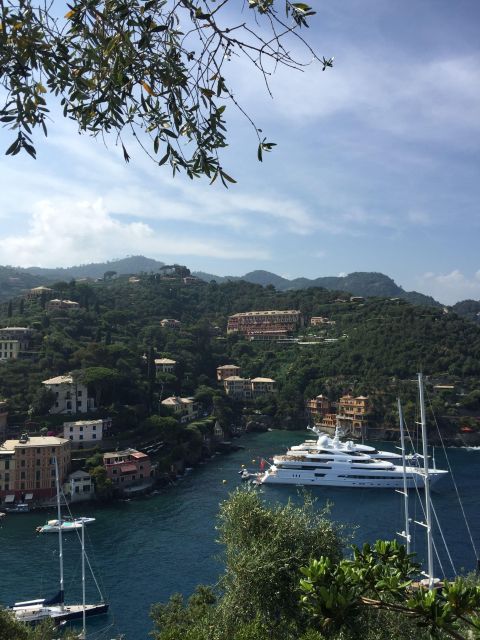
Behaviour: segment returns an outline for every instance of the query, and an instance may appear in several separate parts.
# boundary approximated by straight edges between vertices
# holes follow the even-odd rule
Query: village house
[[[176,396],[171,396],[162,401],[161,404],[165,407],[173,411],[175,417],[178,417],[181,423],[187,423],[197,418],[199,414],[199,404],[195,402],[192,398],[184,398]]]
[[[306,401],[306,406],[307,414],[314,423],[327,414],[331,412],[332,405],[329,399],[321,394],[312,399]]]
[[[272,393],[276,391],[276,384],[275,380],[268,378],[264,378],[258,377],[253,379],[245,378],[238,376],[229,376],[223,380],[224,389],[226,394],[232,398],[245,400],[260,397]]]
[[[264,311],[255,311],[238,313],[228,317],[227,334],[236,333],[243,334],[245,337],[256,340],[260,339],[277,340],[286,337],[303,325],[303,317],[300,311],[294,310],[268,310]]]
[[[18,359],[21,354],[28,350],[31,332],[30,328],[24,327],[6,327],[4,328],[0,328],[0,361],[7,360]]]
[[[81,305],[77,302],[66,299],[51,299],[46,304],[46,311],[63,310],[79,310]]]
[[[331,320],[327,317],[323,317],[320,316],[316,317],[312,317],[310,320],[310,326],[331,325],[335,325],[337,321]]]
[[[346,434],[348,433],[355,437],[366,437],[368,429],[368,414],[370,410],[369,401],[366,396],[362,396],[354,397],[348,394],[341,397],[338,403],[337,415],[338,425],[343,429]]]
[[[369,424],[368,415],[370,411],[370,407],[368,397],[364,396],[353,397],[352,395],[346,394],[339,399],[338,404],[331,402],[326,396],[320,395],[306,402],[306,410],[308,418],[312,422],[319,428],[329,433],[333,433],[338,426],[345,435],[350,435],[354,437],[366,437],[368,433],[368,428]],[[336,412],[332,411],[336,408]]]
[[[182,323],[178,320],[170,318],[165,318],[160,321],[160,323],[161,327],[165,328],[174,329],[179,329]]]
[[[175,367],[177,363],[176,361],[168,358],[159,358],[154,360],[156,372],[157,375],[161,373],[168,373],[173,374]]]
[[[103,454],[103,464],[106,470],[107,477],[111,480],[117,489],[122,489],[137,484],[141,484],[150,479],[152,474],[152,468],[151,461],[148,455],[130,448],[122,451],[110,452]]]
[[[240,367],[234,365],[228,364],[230,365],[222,365],[216,368],[217,377],[217,381],[222,381],[232,376],[239,376],[240,371]]]
[[[81,470],[77,470],[76,472],[70,473],[64,485],[63,490],[68,502],[76,503],[77,502],[91,500],[95,497],[95,487],[92,478],[88,472]]]
[[[269,378],[258,377],[251,380],[251,385],[252,397],[255,398],[261,397],[276,392],[276,381]]]
[[[68,375],[59,376],[46,380],[42,382],[45,388],[51,390],[55,395],[55,402],[49,412],[52,414],[66,414],[85,413],[95,410],[95,405],[94,398],[88,397],[88,391],[86,386],[73,378],[69,373]]]
[[[85,420],[69,422],[64,422],[63,427],[63,437],[70,440],[73,444],[98,442],[102,440],[103,436],[103,422],[102,418],[97,420]]]
[[[16,440],[6,440],[0,447],[0,500],[8,505],[18,501],[41,501],[51,498],[56,494],[55,481],[55,459],[57,460],[60,484],[64,482],[70,469],[71,459],[70,441],[62,438],[52,436],[30,437],[25,435]]]
[[[39,299],[43,296],[47,298],[51,297],[53,294],[53,289],[43,286],[39,286],[31,289],[26,293],[25,298],[30,301],[33,301]]]

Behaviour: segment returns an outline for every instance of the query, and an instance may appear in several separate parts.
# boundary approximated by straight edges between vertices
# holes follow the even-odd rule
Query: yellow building
[[[364,396],[354,397],[348,394],[341,397],[338,404],[337,417],[339,426],[343,428],[345,432],[357,437],[366,436],[368,427],[368,414],[370,410],[368,397]]]

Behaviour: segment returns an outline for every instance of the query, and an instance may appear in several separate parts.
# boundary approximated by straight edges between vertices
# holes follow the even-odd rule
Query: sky
[[[339,2],[311,2],[317,11],[304,35],[320,56],[334,57],[334,67],[323,72],[320,65],[310,65],[303,73],[280,68],[270,81],[271,97],[257,71],[245,62],[233,59],[225,71],[228,85],[267,138],[278,146],[259,163],[256,158],[257,140],[250,124],[231,105],[226,108],[230,144],[221,157],[224,169],[238,181],[228,189],[204,180],[191,181],[183,175],[172,178],[170,168],[153,165],[137,148],[128,148],[133,160],[126,165],[117,146],[77,134],[75,126],[54,112],[47,140],[37,134],[37,161],[21,153],[13,158],[3,156],[0,175],[0,265],[57,267],[103,261],[139,254],[219,275],[240,275],[259,268],[290,278],[344,275],[356,271],[378,271],[392,277],[402,288],[427,294],[448,305],[467,298],[480,299],[480,39],[478,35],[480,4],[477,0],[343,0]],[[12,139],[11,131],[0,129],[0,148],[6,149]]]

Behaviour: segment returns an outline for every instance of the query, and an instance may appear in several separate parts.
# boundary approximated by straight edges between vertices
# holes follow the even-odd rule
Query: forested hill
[[[415,304],[438,307],[443,306],[433,298],[417,292],[407,292],[389,277],[381,273],[373,272],[355,272],[345,276],[331,277],[320,277],[315,279],[303,278],[296,278],[291,280],[267,271],[258,270],[247,273],[239,278],[230,276],[220,277],[198,271],[196,275],[207,281],[214,280],[218,282],[224,282],[230,280],[235,281],[240,279],[265,286],[272,285],[280,291],[305,289],[309,287],[322,287],[326,289],[348,292],[355,296],[370,297],[374,296],[391,297],[398,297]]]
[[[82,309],[74,311],[45,311],[41,301],[16,300],[0,306],[0,325],[30,326],[34,331],[30,361],[14,361],[3,364],[0,379],[0,397],[8,398],[14,411],[25,412],[37,401],[41,380],[70,371],[83,369],[89,371],[103,404],[110,407],[142,407],[141,412],[153,411],[162,395],[195,395],[205,388],[218,389],[214,373],[218,364],[237,363],[244,377],[268,376],[278,381],[278,395],[259,408],[274,416],[278,425],[304,424],[304,400],[323,392],[335,397],[344,392],[367,393],[374,397],[376,410],[382,417],[393,413],[397,393],[414,398],[415,390],[410,381],[420,369],[434,380],[455,384],[464,394],[451,402],[441,398],[439,413],[459,411],[458,406],[468,402],[469,411],[477,406],[480,386],[480,328],[454,314],[435,308],[414,306],[402,300],[375,297],[354,303],[344,294],[318,288],[281,292],[242,281],[191,285],[154,275],[144,275],[136,283],[114,280],[92,284],[71,282],[58,284],[56,294],[79,302]],[[235,312],[275,308],[301,310],[307,321],[312,316],[325,316],[336,323],[324,327],[307,327],[298,332],[299,343],[289,344],[249,342],[236,335],[226,336],[227,316]],[[173,358],[178,363],[175,377],[153,385],[148,363],[153,356]],[[175,318],[182,322],[180,330],[164,329],[159,322],[164,318]]]
[[[27,269],[29,273],[40,276],[50,281],[69,280],[72,278],[102,278],[106,272],[111,271],[118,275],[148,273],[158,270],[164,263],[153,259],[142,256],[130,256],[125,258],[101,263],[92,263],[64,268],[52,268],[52,269],[36,267],[31,267]]]
[[[330,277],[288,279],[267,271],[258,270],[249,272],[240,277],[232,276],[218,276],[200,271],[193,274],[207,282],[214,280],[218,283],[241,280],[265,286],[272,285],[280,291],[305,289],[309,287],[322,287],[329,290],[343,291],[355,296],[371,297],[376,296],[402,298],[414,304],[433,306],[442,306],[431,297],[417,292],[407,292],[386,275],[373,272],[355,272],[346,276]],[[165,263],[143,256],[130,256],[125,258],[108,262],[79,265],[66,268],[50,268],[30,267],[26,269],[13,269],[9,267],[0,267],[0,302],[29,288],[42,284],[46,285],[62,280],[89,278],[95,279],[103,278],[104,274],[109,272],[116,275],[156,273]]]

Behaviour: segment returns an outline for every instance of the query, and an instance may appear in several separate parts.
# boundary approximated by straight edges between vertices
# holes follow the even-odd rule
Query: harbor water
[[[215,523],[219,504],[241,483],[238,473],[241,465],[258,470],[259,460],[284,451],[287,446],[300,443],[307,434],[300,432],[273,431],[245,436],[237,442],[245,448],[230,454],[219,455],[194,469],[175,484],[156,495],[102,507],[89,504],[75,510],[75,515],[94,516],[97,520],[86,528],[87,550],[96,577],[110,605],[110,614],[87,622],[95,638],[111,638],[121,633],[129,640],[147,640],[152,627],[148,612],[152,604],[166,601],[172,593],[191,594],[197,584],[215,584],[222,569],[221,548],[216,541]],[[477,506],[480,489],[480,449],[448,449],[448,458],[457,487],[450,477],[442,478],[433,491],[434,508],[454,566],[446,553],[437,526],[435,540],[440,560],[437,564],[436,575],[475,571],[477,560],[463,516],[464,509],[475,547],[480,547],[480,511]],[[36,535],[35,528],[55,513],[9,514],[0,521],[0,603],[6,605],[16,601],[53,595],[58,589],[58,538],[52,534]],[[391,539],[403,528],[402,497],[390,489],[342,489],[318,487],[312,490],[320,510],[327,502],[331,503],[331,517],[346,525],[354,542],[373,541],[378,538]],[[81,562],[79,542],[75,533],[64,535],[65,581],[66,601],[81,602]],[[293,486],[269,486],[261,488],[261,494],[267,502],[302,501],[299,489]],[[414,549],[422,561],[425,553],[424,529],[415,525],[412,531]],[[411,491],[411,519],[423,521],[420,503]],[[92,580],[87,576],[89,601],[97,599]],[[439,468],[447,468],[443,453],[437,450],[436,463]],[[462,508],[457,498],[457,491],[461,498]]]

